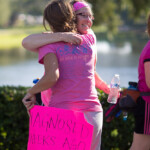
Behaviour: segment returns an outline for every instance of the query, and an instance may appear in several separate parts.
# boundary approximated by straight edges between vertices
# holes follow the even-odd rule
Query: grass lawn
[[[44,31],[44,28],[41,26],[36,26],[34,27],[17,28],[3,29],[0,30],[0,51],[7,51],[5,50],[9,51],[13,49],[21,49],[22,47],[21,43],[23,39],[23,38],[32,33],[39,33]]]
[[[23,38],[24,38],[30,34],[36,33],[40,33],[46,30],[44,28],[41,24],[40,26],[24,27],[16,28],[0,29],[0,51],[9,51],[13,49],[21,49],[22,47],[21,43],[22,43]],[[104,30],[104,29],[99,26],[95,27],[93,27],[94,32],[99,32],[101,30],[105,31]]]

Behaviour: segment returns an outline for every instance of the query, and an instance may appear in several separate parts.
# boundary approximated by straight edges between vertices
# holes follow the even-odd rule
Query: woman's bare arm
[[[50,53],[48,54],[44,57],[44,60],[45,74],[30,90],[29,88],[29,93],[31,94],[35,94],[45,90],[52,87],[57,81],[59,77],[59,74],[58,63],[56,55],[54,53]]]
[[[35,94],[45,90],[52,87],[57,81],[59,77],[59,74],[58,63],[56,55],[52,53],[47,54],[44,58],[45,73],[43,77],[39,80],[37,84],[36,84],[31,88],[30,88],[25,96],[22,101],[25,106],[27,109],[28,110],[29,110],[34,106],[36,101],[35,98]],[[30,101],[26,101],[29,99],[30,99]]]
[[[148,88],[150,88],[150,61],[144,63],[145,75],[146,85],[147,83]]]
[[[45,45],[57,42],[60,42],[61,41],[70,43],[75,44],[80,44],[82,40],[79,35],[75,34],[76,33],[66,32],[61,32],[55,33],[51,32],[47,32],[47,33],[36,34],[32,34],[23,39],[22,44],[24,48],[30,51],[37,52],[38,52],[38,48]]]
[[[97,73],[95,70],[95,87],[101,90],[107,94],[109,94],[110,90],[110,89],[106,82],[103,81]]]

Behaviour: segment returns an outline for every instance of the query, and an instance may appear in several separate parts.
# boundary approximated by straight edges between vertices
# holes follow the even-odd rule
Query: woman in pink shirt
[[[26,95],[23,100],[24,105],[26,106],[27,110],[31,109],[34,105],[35,101],[35,94],[50,88],[52,89],[52,96],[49,103],[49,107],[53,107],[67,109],[77,111],[83,111],[84,115],[88,122],[94,126],[93,138],[91,148],[93,150],[100,150],[103,115],[103,111],[100,103],[97,96],[97,92],[95,88],[95,77],[99,79],[98,83],[103,90],[109,92],[109,89],[106,83],[105,83],[95,74],[96,44],[96,40],[95,36],[91,30],[93,16],[90,8],[88,4],[84,2],[75,2],[73,6],[77,17],[77,28],[79,32],[82,32],[82,36],[78,34],[72,35],[80,41],[82,41],[80,45],[76,45],[63,42],[59,42],[51,44],[45,43],[44,46],[39,48],[39,62],[44,64],[45,70],[45,74],[36,85],[31,88]],[[69,3],[63,1],[55,0],[50,3],[45,9],[44,14],[44,21],[46,20],[51,28],[52,32],[60,32],[64,31],[69,32],[75,32],[76,28],[74,28],[74,19],[70,10]],[[66,22],[64,23],[60,21],[62,19],[66,18]],[[27,99],[31,99],[32,101],[26,102]],[[56,33],[50,33],[54,35]],[[63,32],[59,34],[64,34]]]
[[[150,150],[150,96],[141,96],[137,101],[137,109],[135,115],[135,129],[133,137],[133,142],[130,150]],[[150,41],[147,42],[149,43],[147,43],[142,51],[139,59],[138,74],[139,81],[138,82],[138,87],[139,91],[143,92],[147,92],[150,93]],[[147,31],[150,37],[150,16],[149,14],[147,29]]]

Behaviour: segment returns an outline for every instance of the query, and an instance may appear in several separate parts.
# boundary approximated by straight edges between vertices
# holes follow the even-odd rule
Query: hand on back
[[[63,41],[69,43],[78,45],[82,43],[82,37],[81,39],[80,35],[73,33],[69,32],[67,33],[68,32],[62,34],[63,37]]]

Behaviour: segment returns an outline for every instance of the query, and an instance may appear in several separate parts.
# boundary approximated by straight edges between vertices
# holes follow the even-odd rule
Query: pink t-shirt
[[[43,59],[46,54],[51,53],[55,53],[57,57],[59,66],[60,76],[56,84],[51,88],[52,90],[52,94],[49,106],[52,107],[81,111],[102,111],[102,108],[100,103],[98,99],[97,92],[95,88],[94,69],[94,64],[96,52],[95,44],[96,40],[94,34],[86,34],[84,35],[80,35],[83,41],[82,41],[81,45],[72,45],[68,43],[60,42],[47,45],[40,48],[39,53],[39,63],[43,63]]]
[[[140,56],[138,69],[138,73],[139,77],[138,75],[139,80],[138,85],[138,89],[143,92],[150,92],[150,88],[148,88],[148,85],[147,87],[145,77],[144,64],[145,62],[150,61],[150,41],[148,41],[148,42],[142,51],[141,55]],[[150,103],[150,96],[143,96],[142,98],[149,103]]]

